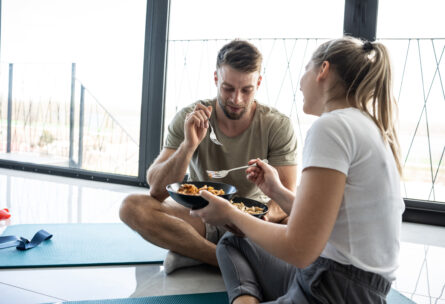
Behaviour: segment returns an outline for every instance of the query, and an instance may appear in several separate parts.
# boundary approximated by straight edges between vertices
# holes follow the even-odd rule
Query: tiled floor
[[[166,277],[161,265],[136,265],[134,266],[76,267],[0,270],[0,303],[10,304],[45,303],[80,300],[152,296],[157,295],[221,291],[225,289],[219,272],[213,267],[201,266],[180,270]],[[33,223],[76,223],[119,222],[118,213],[119,204],[127,194],[137,192],[146,192],[146,189],[133,187],[80,180],[0,169],[0,208],[9,207],[13,217],[7,222],[0,220],[0,234],[7,225]],[[445,304],[445,227],[428,226],[409,223],[403,223],[403,240],[401,248],[401,263],[398,273],[398,278],[393,287],[418,303]]]

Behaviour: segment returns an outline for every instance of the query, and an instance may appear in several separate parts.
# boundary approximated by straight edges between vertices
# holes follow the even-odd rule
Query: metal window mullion
[[[146,184],[145,177],[147,169],[160,152],[162,145],[166,78],[168,30],[169,13],[170,1],[162,0],[147,0],[146,29],[144,56],[143,81],[141,109],[139,162],[138,175],[139,183]]]
[[[6,151],[7,153],[11,153],[12,132],[12,117],[13,97],[13,91],[12,93],[13,87],[13,63],[9,63],[9,67],[8,86],[8,96],[7,117],[7,144]]]
[[[84,132],[84,114],[85,93],[85,89],[84,85],[81,85],[80,97],[79,114],[79,124],[78,145],[78,161],[77,166],[78,168],[82,168],[83,158],[83,152]]]
[[[69,167],[73,167],[75,165],[73,156],[74,152],[74,130],[75,108],[75,90],[76,68],[76,63],[72,63],[71,66],[71,82],[70,103],[69,124]]]
[[[345,0],[344,22],[343,29],[344,34],[352,36],[370,41],[374,41],[376,38],[377,18],[378,8],[378,0]]]

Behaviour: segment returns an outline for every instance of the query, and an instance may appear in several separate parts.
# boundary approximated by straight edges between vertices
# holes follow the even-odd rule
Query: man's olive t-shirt
[[[189,167],[189,181],[210,181],[221,182],[233,185],[237,188],[237,196],[246,197],[266,202],[268,200],[256,185],[250,182],[246,178],[245,170],[236,170],[229,173],[224,179],[210,179],[205,170],[223,170],[246,165],[249,160],[257,158],[267,159],[272,166],[297,165],[297,142],[292,125],[289,118],[275,109],[258,103],[255,112],[254,117],[249,127],[241,134],[235,137],[226,137],[219,129],[215,117],[215,109],[216,99],[199,101],[183,109],[177,113],[169,126],[164,148],[177,149],[184,140],[184,123],[186,115],[194,110],[195,106],[199,102],[207,106],[212,104],[213,110],[210,121],[218,139],[224,146],[214,144],[209,138],[210,130],[193,154]]]

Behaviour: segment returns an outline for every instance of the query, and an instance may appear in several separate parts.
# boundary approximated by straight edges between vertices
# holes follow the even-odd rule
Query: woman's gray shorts
[[[307,268],[300,269],[271,255],[248,239],[235,236],[228,232],[223,237],[217,245],[217,257],[229,297],[230,303],[236,298],[242,295],[250,295],[256,297],[261,303],[297,303],[301,304],[318,303],[386,303],[386,297],[392,284],[380,275],[362,270],[351,265],[343,265],[332,260],[320,257]]]

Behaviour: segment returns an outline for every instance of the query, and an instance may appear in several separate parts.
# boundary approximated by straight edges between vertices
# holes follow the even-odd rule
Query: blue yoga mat
[[[161,296],[137,298],[110,299],[106,300],[77,301],[64,302],[68,304],[156,304],[205,304],[209,303],[216,304],[228,304],[227,292],[216,292],[214,293],[187,294],[185,295],[175,295]],[[394,289],[392,289],[388,295],[387,300],[387,304],[410,304],[414,303]]]
[[[48,267],[53,266],[83,266],[161,263],[165,258],[167,251],[146,241],[140,236],[122,223],[101,223],[99,224],[32,224],[14,225],[7,227],[2,236],[12,235],[30,239],[39,229],[43,229],[54,235],[51,239],[43,242],[38,246],[29,250],[21,251],[13,247],[0,250],[0,268]]]

